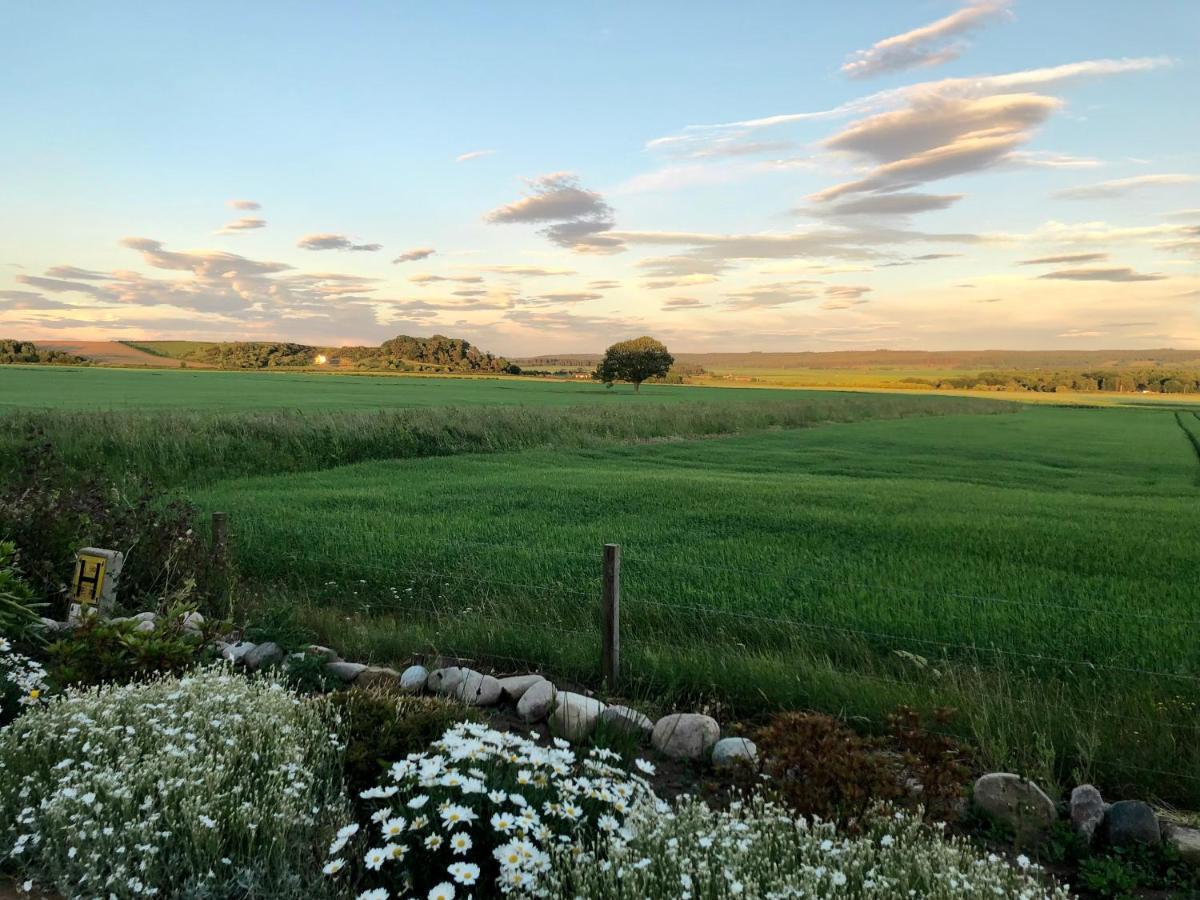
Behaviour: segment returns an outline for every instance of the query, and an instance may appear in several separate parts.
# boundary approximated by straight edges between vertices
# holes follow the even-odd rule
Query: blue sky
[[[1192,2],[923,1],[839,4],[751,3],[460,4],[30,4],[5,10],[0,97],[6,125],[0,147],[0,334],[38,339],[269,338],[331,343],[374,342],[399,332],[459,334],[504,354],[599,349],[612,340],[651,332],[680,350],[1021,347],[1200,347],[1200,76],[1200,6]]]

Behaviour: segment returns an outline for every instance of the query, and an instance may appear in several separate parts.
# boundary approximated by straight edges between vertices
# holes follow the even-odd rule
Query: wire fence
[[[391,534],[365,531],[347,568],[335,565],[332,578],[314,579],[344,546],[284,555],[282,566],[255,574],[267,580],[293,579],[309,585],[313,604],[352,613],[365,628],[410,636],[385,645],[431,656],[482,661],[514,671],[543,671],[618,694],[697,695],[747,711],[811,707],[878,721],[886,704],[960,708],[960,722],[946,736],[1017,742],[1046,745],[1077,769],[1108,772],[1111,780],[1178,784],[1162,794],[1200,798],[1200,619],[1132,605],[1115,606],[1109,597],[1052,600],[827,576],[817,571],[663,557],[643,550],[621,553],[619,578],[605,579],[602,548],[433,536],[397,552]]]

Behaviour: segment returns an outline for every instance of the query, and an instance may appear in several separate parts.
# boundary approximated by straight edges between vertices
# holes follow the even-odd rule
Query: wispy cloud
[[[1063,189],[1055,192],[1054,196],[1061,199],[1106,199],[1121,196],[1132,192],[1150,188],[1178,186],[1200,182],[1200,176],[1185,174],[1151,174],[1111,180]]]
[[[436,252],[434,248],[424,247],[419,247],[403,252],[391,261],[393,264],[397,264],[425,259],[432,255]]]
[[[1075,264],[1106,260],[1109,254],[1102,252],[1087,253],[1065,254],[1038,257],[1019,261],[1019,265],[1046,265]]]
[[[498,150],[492,149],[482,149],[462,153],[455,157],[456,162],[462,163],[496,154]]]
[[[302,249],[317,251],[330,250],[358,251],[363,252],[375,252],[382,249],[382,244],[376,243],[355,244],[346,235],[334,233],[315,233],[304,236],[297,242],[297,246]]]
[[[967,44],[959,38],[996,21],[1010,17],[1010,0],[976,0],[953,13],[931,23],[879,41],[868,49],[855,52],[840,69],[847,77],[859,79],[920,67],[930,67],[956,59],[963,54]]]
[[[1084,268],[1052,271],[1037,277],[1043,279],[1118,282],[1139,282],[1163,280],[1166,276],[1159,274],[1139,273],[1128,267],[1113,267],[1111,268]]]
[[[220,234],[228,234],[264,228],[267,224],[265,219],[254,217],[241,217],[224,225],[217,233]]]
[[[227,205],[231,208],[236,210],[253,211],[261,209],[261,204],[256,201],[245,199],[234,199],[229,201]]]

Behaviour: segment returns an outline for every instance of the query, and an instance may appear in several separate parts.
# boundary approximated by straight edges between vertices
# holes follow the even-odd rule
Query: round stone
[[[651,740],[655,749],[667,756],[679,759],[699,760],[704,758],[719,739],[720,729],[714,718],[705,715],[690,713],[679,713],[666,716],[658,720],[653,729]]]

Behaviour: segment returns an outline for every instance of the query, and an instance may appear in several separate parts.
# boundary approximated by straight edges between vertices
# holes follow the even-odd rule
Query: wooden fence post
[[[619,682],[620,644],[619,638],[620,624],[620,545],[611,543],[604,545],[602,595],[602,673],[607,687],[610,691],[616,690]]]
[[[227,564],[228,556],[228,521],[226,512],[213,512],[211,516],[211,530],[210,563],[215,568],[222,568]]]

